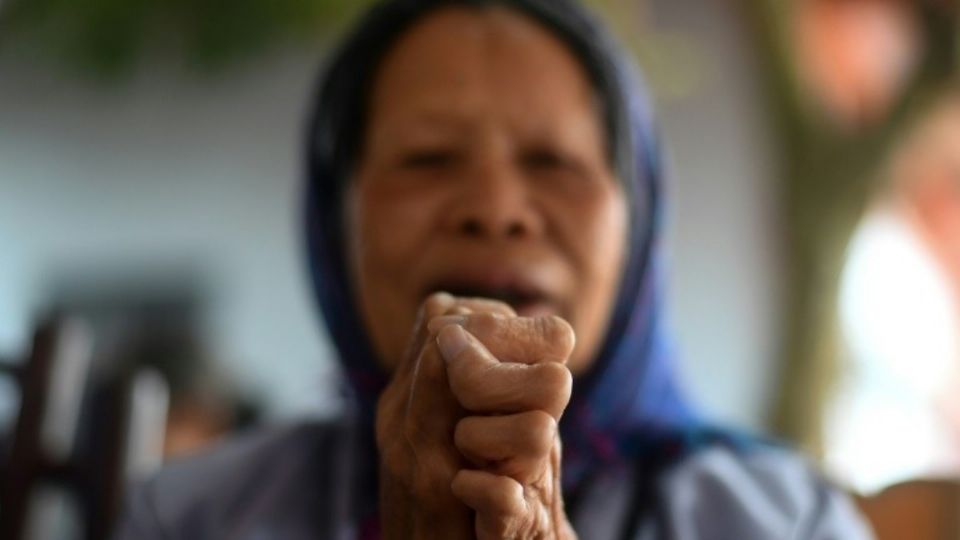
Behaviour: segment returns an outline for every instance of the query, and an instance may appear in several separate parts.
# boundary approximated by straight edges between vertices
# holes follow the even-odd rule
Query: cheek
[[[568,221],[573,225],[567,231],[577,270],[577,284],[570,309],[572,321],[577,331],[577,345],[571,360],[571,367],[575,373],[584,371],[596,354],[606,331],[620,280],[626,247],[627,225],[627,210],[625,200],[619,189],[609,189],[589,197],[581,198],[571,210],[577,218]]]
[[[357,300],[370,337],[381,361],[389,370],[399,362],[407,340],[419,300],[415,285],[415,268],[410,264],[429,242],[438,203],[434,197],[399,188],[381,179],[360,178],[351,189],[346,202],[348,208],[349,256],[356,285]]]
[[[623,195],[618,188],[606,188],[588,197],[581,197],[570,203],[568,211],[575,219],[568,218],[569,225],[567,233],[582,277],[581,289],[585,291],[615,287],[615,283],[607,283],[615,280],[607,279],[607,276],[619,276],[626,244],[627,210]]]
[[[596,272],[604,274],[619,274],[626,244],[627,210],[622,196],[610,194],[594,210],[595,215],[590,221],[593,225],[588,232],[592,255],[590,259],[594,264]]]
[[[351,225],[355,232],[354,255],[357,271],[362,275],[378,275],[397,280],[405,276],[412,255],[418,251],[428,239],[435,211],[430,209],[437,206],[428,195],[398,188],[386,182],[374,180],[360,183],[355,190],[353,212],[354,219]]]

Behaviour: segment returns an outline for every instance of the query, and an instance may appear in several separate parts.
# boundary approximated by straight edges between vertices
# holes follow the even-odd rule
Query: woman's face
[[[521,316],[559,315],[572,324],[578,340],[569,365],[575,374],[590,364],[603,338],[619,282],[624,256],[627,216],[626,199],[608,163],[604,135],[594,92],[581,65],[563,43],[535,22],[505,8],[444,8],[425,17],[405,34],[386,56],[375,79],[362,154],[346,197],[349,256],[362,316],[379,357],[390,369],[401,360],[420,304],[429,293],[443,289],[456,295],[496,298],[511,304]]]

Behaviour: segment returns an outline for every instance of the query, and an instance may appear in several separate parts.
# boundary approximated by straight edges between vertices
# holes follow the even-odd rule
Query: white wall
[[[275,412],[298,411],[327,392],[322,382],[330,368],[328,348],[318,330],[303,271],[298,225],[299,133],[308,89],[314,76],[316,54],[278,55],[223,79],[205,80],[171,70],[151,69],[128,84],[108,89],[67,79],[9,56],[0,60],[0,236],[1,351],[23,350],[29,316],[43,298],[44,275],[71,267],[85,270],[113,267],[194,269],[211,285],[214,300],[210,329],[217,356],[235,367],[243,385],[265,391]]]
[[[683,368],[690,389],[708,411],[722,419],[759,429],[768,420],[776,373],[778,292],[780,285],[776,236],[777,219],[771,153],[757,71],[747,38],[730,3],[705,0],[659,0],[653,13],[657,27],[687,46],[693,65],[678,68],[692,73],[678,78],[696,77],[694,93],[661,100],[659,111],[672,160],[672,205],[667,240],[671,255],[670,305]]]
[[[329,405],[330,352],[310,303],[298,237],[299,131],[319,54],[281,52],[216,79],[204,79],[154,65],[123,86],[104,88],[74,79],[9,49],[0,58],[0,356],[25,348],[30,317],[42,298],[43,276],[53,269],[117,264],[198,268],[214,286],[215,302],[210,324],[217,355],[236,373],[244,386],[265,395],[274,414],[283,415]],[[755,427],[763,418],[770,372],[775,265],[769,235],[771,220],[757,113],[749,66],[742,61],[744,48],[721,13],[723,3],[686,1],[661,3],[655,13],[662,27],[690,33],[702,62],[702,91],[662,103],[663,127],[672,151],[674,168],[673,205],[668,241],[673,260],[670,301],[685,374],[693,393],[716,417]]]

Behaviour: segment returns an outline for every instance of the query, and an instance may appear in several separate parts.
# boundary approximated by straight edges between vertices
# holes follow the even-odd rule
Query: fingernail
[[[466,317],[462,315],[448,315],[435,317],[428,323],[428,330],[431,332],[437,332],[445,326],[453,324],[463,326],[466,321]]]
[[[453,324],[443,329],[437,337],[437,341],[441,354],[448,363],[459,355],[469,344],[469,339],[465,330],[459,325]]]
[[[447,305],[453,303],[454,299],[453,295],[445,291],[435,291],[432,296],[437,300]]]

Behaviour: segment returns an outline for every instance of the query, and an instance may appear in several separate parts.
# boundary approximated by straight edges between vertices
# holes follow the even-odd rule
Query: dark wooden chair
[[[80,530],[70,532],[74,538],[108,539],[113,522],[121,508],[124,488],[143,457],[146,440],[155,440],[159,431],[162,440],[164,401],[162,384],[142,385],[142,373],[135,371],[102,378],[93,377],[92,334],[81,322],[72,319],[54,318],[38,327],[27,359],[17,364],[4,364],[0,375],[13,379],[20,391],[20,405],[13,429],[6,437],[6,451],[0,472],[0,540],[25,540],[38,511],[37,492],[52,488],[65,495],[72,503]],[[153,416],[153,425],[143,425],[144,418]],[[144,407],[162,414],[142,414]]]
[[[960,540],[960,480],[916,480],[902,483],[890,487],[874,496],[857,498],[858,505],[870,522],[879,540]]]

